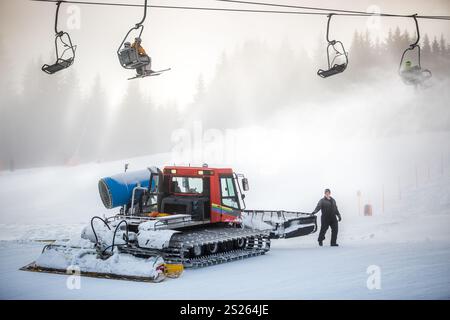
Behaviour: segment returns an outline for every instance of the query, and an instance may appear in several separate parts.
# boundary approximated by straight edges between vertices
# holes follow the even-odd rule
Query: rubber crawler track
[[[228,228],[207,228],[174,234],[170,242],[169,247],[162,250],[161,254],[167,263],[181,263],[187,268],[199,268],[242,259],[265,254],[270,248],[270,240],[268,232],[257,230],[237,228]],[[140,248],[129,248],[123,247],[120,251],[142,256],[150,256],[155,254],[155,250],[148,250]],[[219,246],[218,252],[212,254],[207,252],[206,246],[216,244]],[[201,254],[197,256],[193,255],[192,250],[196,247],[202,248]],[[243,245],[238,249],[235,245],[239,240]]]

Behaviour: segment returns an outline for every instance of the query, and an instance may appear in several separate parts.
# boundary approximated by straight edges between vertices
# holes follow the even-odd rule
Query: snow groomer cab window
[[[171,190],[173,193],[196,194],[203,194],[204,186],[203,180],[202,178],[192,177],[172,177]]]
[[[221,193],[222,205],[236,209],[240,209],[239,203],[237,195],[233,177],[232,176],[222,177],[220,179],[221,189]]]

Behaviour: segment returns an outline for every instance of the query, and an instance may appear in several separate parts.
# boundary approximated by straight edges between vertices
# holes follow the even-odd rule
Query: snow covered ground
[[[112,214],[102,207],[98,196],[97,183],[98,178],[121,171],[122,162],[83,165],[75,167],[47,168],[0,173],[0,298],[5,299],[178,299],[431,299],[450,299],[450,178],[448,174],[437,176],[416,188],[404,189],[402,200],[392,202],[383,214],[376,214],[372,217],[364,217],[352,214],[344,215],[340,225],[339,248],[317,247],[316,235],[285,240],[273,240],[271,251],[264,256],[196,270],[187,269],[179,279],[168,279],[161,283],[140,283],[128,281],[82,278],[80,289],[68,289],[66,283],[69,276],[18,271],[21,267],[36,259],[40,254],[43,244],[34,240],[65,239],[77,234],[92,215]],[[133,168],[167,163],[163,155],[150,158],[134,159]],[[374,268],[379,271],[380,288],[370,290],[366,283],[371,275],[366,272]]]

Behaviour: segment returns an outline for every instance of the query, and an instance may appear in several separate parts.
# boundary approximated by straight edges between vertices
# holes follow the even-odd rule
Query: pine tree
[[[394,34],[392,30],[393,29],[389,29],[388,34],[384,42],[382,42],[380,49],[380,54],[383,58],[382,60],[383,62],[392,63],[392,62],[397,60],[398,59],[398,55],[396,53],[394,49]]]
[[[326,56],[325,52],[326,46],[326,42],[324,42],[324,40],[322,36],[317,36],[315,39],[315,44],[313,47],[313,51],[312,58],[313,62],[316,67],[317,68],[321,67],[326,60]]]
[[[76,150],[77,143],[79,140],[79,128],[83,126],[83,104],[86,102],[80,97],[82,96],[78,75],[75,68],[71,67],[63,72],[60,77],[56,78],[57,82],[60,120],[59,129],[59,141],[61,153],[61,161],[65,164],[75,164],[79,163],[79,158],[73,157]]]
[[[54,145],[58,135],[53,129],[57,126],[58,118],[55,111],[59,107],[57,104],[57,93],[55,89],[55,84],[54,77],[44,73],[40,70],[43,63],[41,58],[31,61],[25,69],[22,84],[22,91],[19,105],[15,108],[13,115],[15,119],[14,126],[16,143],[13,145],[21,147],[15,149],[17,156],[17,167],[25,167],[34,166],[51,165],[56,163],[55,151],[59,149]],[[21,128],[27,128],[27,130],[21,130]]]
[[[0,77],[0,150],[2,150],[0,153],[0,171],[5,170],[9,167],[10,170],[13,169],[13,165],[14,159],[12,158],[11,141],[12,137],[11,128],[11,113],[13,112],[13,108],[11,106],[12,101],[9,97],[13,90],[8,90],[7,86],[8,84],[7,77]],[[3,39],[0,35],[0,66],[4,71],[4,68],[8,63],[2,40]]]
[[[372,47],[372,44],[370,38],[370,34],[367,28],[363,36],[362,37],[362,55],[366,61],[373,61],[374,59]],[[366,67],[372,65],[370,64],[366,64]]]
[[[204,75],[200,74],[197,80],[196,91],[193,101],[194,101],[194,105],[200,103],[204,97],[205,91],[205,86],[203,76]]]
[[[404,50],[406,46],[405,45],[405,38],[402,34],[399,27],[397,26],[394,32],[393,37],[392,49],[393,49],[396,55],[400,52]]]
[[[441,33],[439,44],[440,50],[440,54],[441,56],[445,56],[447,52],[446,53],[447,47],[446,41],[443,34]]]
[[[425,34],[423,38],[422,51],[423,54],[426,55],[430,55],[431,53],[431,46],[428,34]]]
[[[110,114],[108,106],[105,91],[101,82],[101,78],[98,74],[95,78],[94,83],[88,97],[85,101],[79,118],[80,125],[76,146],[73,157],[83,162],[90,161],[103,161],[106,157],[105,150],[107,142],[107,138],[109,131],[108,122]]]
[[[411,37],[408,31],[406,30],[405,29],[401,36],[398,48],[398,52],[402,52],[407,48],[413,43],[417,40],[416,39]]]
[[[392,29],[389,29],[387,38],[386,39],[385,43],[386,49],[388,48],[392,48],[394,42]]]
[[[436,37],[434,37],[431,47],[432,48],[432,52],[433,56],[437,56],[440,55],[440,49],[439,42],[438,42]]]
[[[354,65],[356,69],[357,68],[358,68],[364,64],[364,58],[362,55],[362,38],[360,34],[357,30],[355,30],[353,36],[351,44],[351,50],[350,52],[352,61],[352,65]]]
[[[153,147],[152,142],[151,132],[155,126],[158,127],[162,125],[152,118],[152,107],[151,102],[144,100],[139,85],[139,81],[129,81],[126,91],[118,108],[113,127],[115,128],[109,141],[108,149],[111,155],[116,158],[131,157],[150,153]]]

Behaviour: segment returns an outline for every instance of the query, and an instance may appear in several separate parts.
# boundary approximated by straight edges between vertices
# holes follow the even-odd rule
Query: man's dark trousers
[[[335,215],[331,216],[323,214],[322,213],[321,220],[321,227],[320,229],[318,241],[322,241],[325,239],[325,235],[329,227],[331,227],[331,244],[336,244],[337,240],[338,230],[338,223],[337,219]]]

